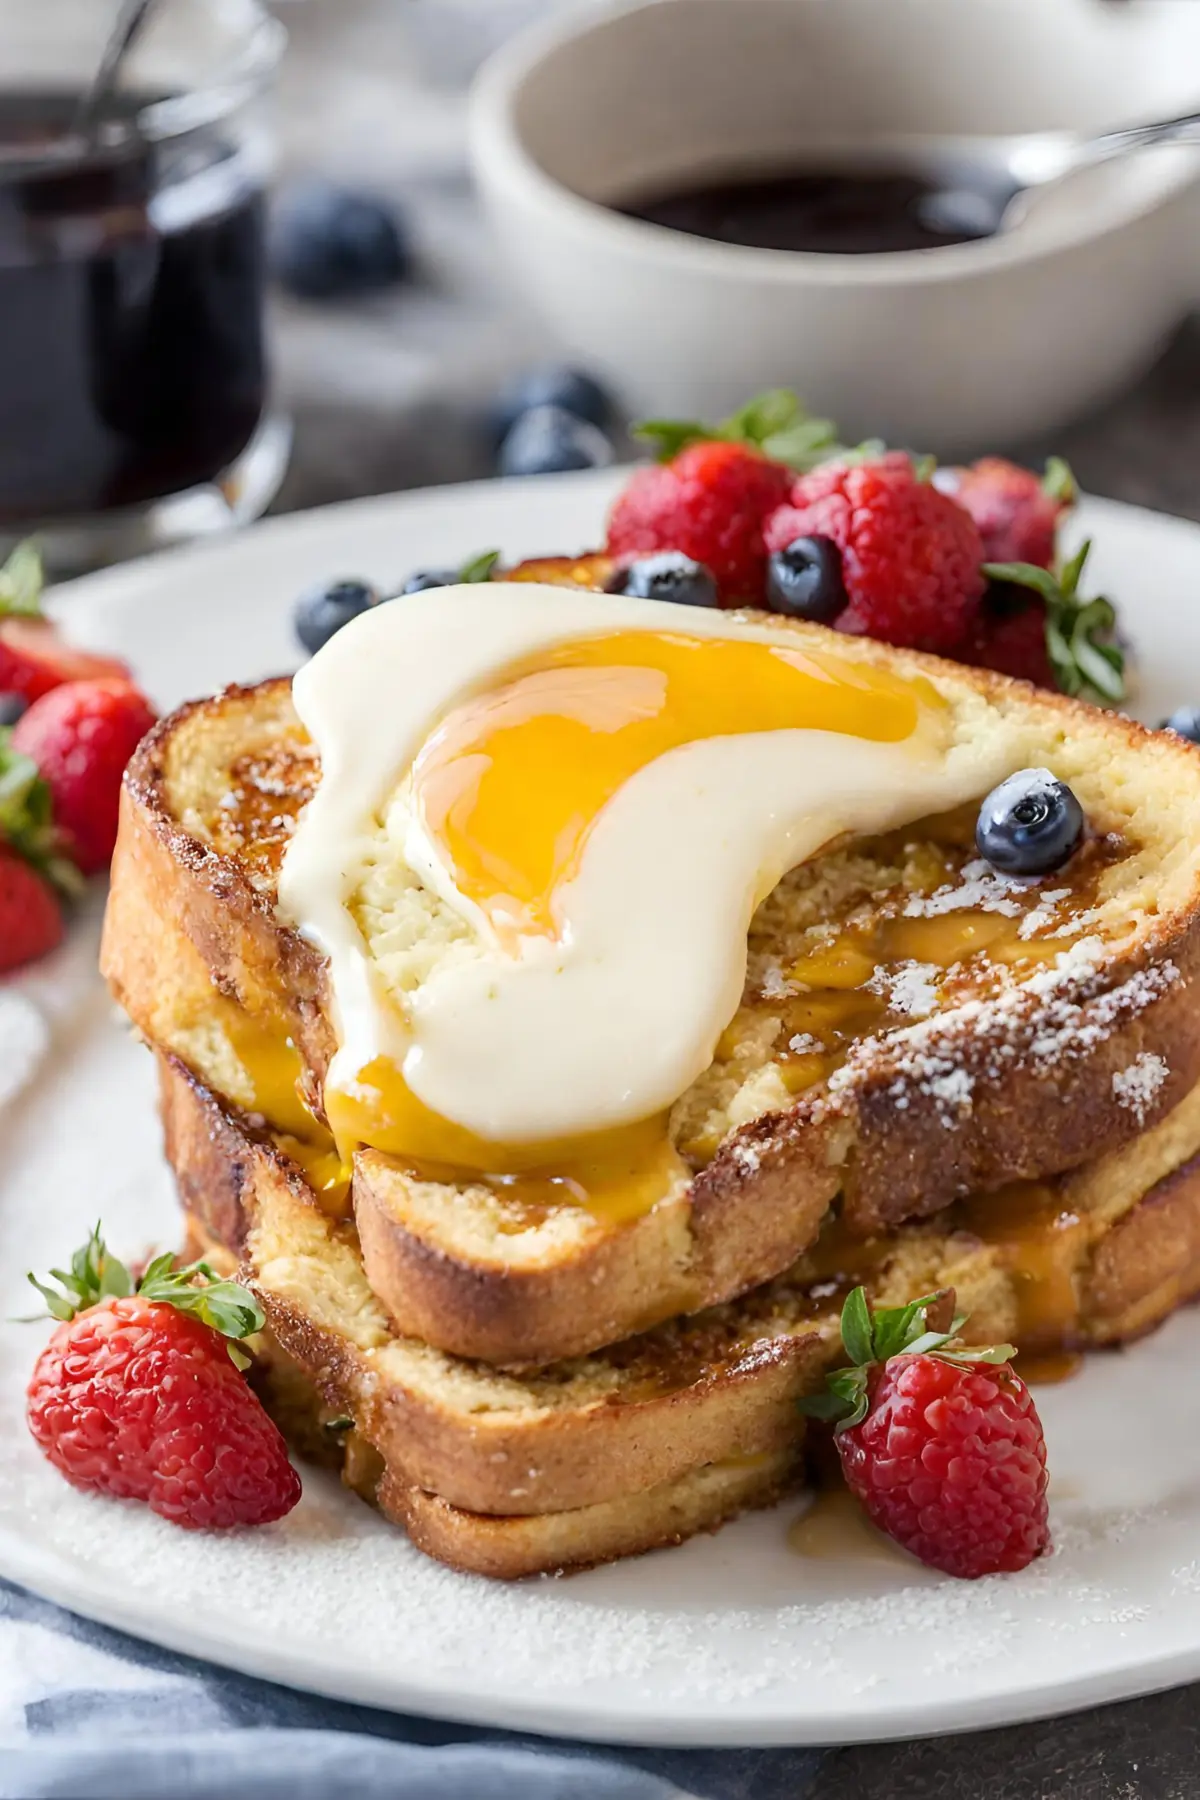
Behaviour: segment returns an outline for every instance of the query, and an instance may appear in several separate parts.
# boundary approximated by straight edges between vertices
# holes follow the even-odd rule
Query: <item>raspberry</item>
[[[708,568],[716,580],[723,605],[761,604],[765,593],[766,551],[763,540],[763,520],[784,501],[794,478],[791,470],[744,444],[716,440],[691,444],[668,462],[639,469],[613,507],[609,522],[607,546],[610,556],[625,560],[649,552],[675,550]]]
[[[953,1312],[953,1291],[925,1297],[905,1308],[870,1311],[862,1287],[849,1295],[842,1317],[843,1340],[855,1366],[828,1377],[829,1393],[801,1404],[815,1416],[839,1419],[835,1438],[846,1482],[875,1525],[923,1562],[950,1575],[966,1578],[1021,1570],[1049,1548],[1045,1441],[1030,1391],[1007,1365],[1011,1346],[987,1350],[958,1345],[952,1335],[966,1321],[954,1318],[948,1331],[929,1329],[934,1311]]]
[[[924,1563],[951,1575],[968,1578],[1023,1569],[1048,1547],[1045,1452],[1042,1428],[1029,1389],[1010,1369],[978,1364],[957,1365],[926,1354],[895,1357],[873,1374],[868,1391],[868,1414],[862,1423],[839,1433],[836,1440],[846,1481],[876,1525]]]
[[[1008,604],[1007,595],[1021,592],[1001,584],[993,584],[986,597],[977,627],[969,641],[958,653],[959,660],[1031,682],[1041,687],[1055,689],[1057,684],[1047,647],[1045,602],[1035,594],[1025,593],[1024,603]],[[1006,593],[1003,606],[992,606],[991,594],[998,587]]]
[[[767,552],[783,551],[798,538],[827,538],[841,551],[843,583],[850,602],[833,623],[839,631],[873,636],[895,645],[951,653],[968,637],[984,587],[982,542],[973,521],[960,507],[918,476],[908,456],[894,452],[868,463],[824,465],[795,481],[788,500],[765,523]]]
[[[115,845],[122,774],[136,745],[154,723],[155,714],[137,688],[125,680],[101,679],[66,682],[35,702],[13,728],[12,748],[32,759],[51,790],[55,823],[62,833],[68,852],[84,874],[96,873],[108,865]]]
[[[974,520],[984,543],[984,561],[996,563],[1022,562],[1050,569],[1055,559],[1058,521],[1073,499],[1073,485],[1067,470],[1061,478],[1053,479],[1054,492],[1034,473],[999,457],[988,457],[964,469],[944,471],[938,483]],[[1065,465],[1051,464],[1052,479],[1056,470],[1065,470]]]
[[[168,1256],[152,1262],[132,1294],[129,1272],[107,1254],[98,1230],[67,1273],[55,1271],[66,1293],[61,1295],[35,1282],[61,1323],[39,1358],[27,1391],[27,1418],[32,1434],[52,1464],[76,1487],[145,1502],[159,1515],[188,1529],[218,1529],[277,1521],[297,1503],[301,1488],[280,1434],[231,1358],[225,1337],[261,1328],[262,1316],[248,1291],[217,1279],[206,1264],[172,1272]],[[191,1285],[200,1274],[208,1285]]]
[[[57,946],[64,934],[62,913],[53,889],[31,865],[9,850],[0,849],[0,973],[7,972],[39,958]]]
[[[1115,608],[1104,595],[1087,596],[1080,589],[1091,545],[1085,542],[1075,553],[1048,570],[1033,564],[988,564],[989,583],[979,621],[966,644],[957,652],[962,660],[1106,705],[1118,704],[1126,697],[1125,654],[1118,631]]]

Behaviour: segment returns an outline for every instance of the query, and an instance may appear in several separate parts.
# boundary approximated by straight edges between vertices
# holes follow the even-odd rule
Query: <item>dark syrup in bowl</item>
[[[247,445],[264,410],[266,379],[263,337],[263,195],[244,153],[212,126],[154,144],[141,137],[135,121],[148,96],[129,98],[96,144],[72,139],[77,93],[0,91],[0,523],[10,525],[138,505],[219,477]]]
[[[995,233],[1002,204],[982,186],[945,182],[925,174],[900,171],[822,171],[807,168],[679,187],[623,201],[614,209],[626,216],[716,242],[750,248],[838,254],[870,254],[924,250],[973,241]]]

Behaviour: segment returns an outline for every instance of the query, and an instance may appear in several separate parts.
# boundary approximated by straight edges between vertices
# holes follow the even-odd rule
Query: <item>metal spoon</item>
[[[100,62],[93,80],[81,99],[74,121],[75,132],[81,136],[91,136],[99,123],[116,84],[122,66],[147,20],[156,0],[124,0],[105,43]]]
[[[1067,176],[1149,146],[1173,143],[1200,143],[1200,112],[1088,137],[1071,133],[1048,133],[989,138],[980,137],[910,140],[909,159],[934,176],[938,190],[923,206],[923,215],[938,229],[968,229],[971,235],[983,236],[1011,230],[1024,219],[1030,200],[1040,191]]]

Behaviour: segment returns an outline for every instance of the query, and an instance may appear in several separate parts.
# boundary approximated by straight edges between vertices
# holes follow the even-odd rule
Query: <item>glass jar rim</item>
[[[276,70],[287,42],[287,31],[281,22],[261,11],[239,52],[205,82],[189,90],[147,103],[136,115],[140,135],[155,141],[180,135],[220,120],[262,91]]]
[[[198,85],[147,102],[122,123],[106,123],[86,142],[71,130],[39,147],[0,144],[0,171],[68,166],[98,149],[113,150],[135,137],[144,142],[159,142],[180,137],[221,121],[262,92],[272,78],[285,49],[288,33],[281,22],[256,7],[257,16],[235,54]]]

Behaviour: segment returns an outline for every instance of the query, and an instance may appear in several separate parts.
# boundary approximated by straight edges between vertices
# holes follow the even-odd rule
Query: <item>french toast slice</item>
[[[703,1531],[712,1532],[739,1513],[772,1505],[798,1483],[802,1467],[796,1447],[734,1456],[724,1462],[704,1464],[651,1487],[582,1506],[534,1514],[485,1514],[456,1506],[417,1486],[389,1466],[345,1416],[339,1418],[302,1366],[284,1352],[269,1327],[252,1341],[250,1379],[293,1451],[305,1461],[339,1472],[345,1485],[404,1529],[423,1552],[461,1571],[510,1580],[533,1575],[571,1571],[673,1545]],[[203,1256],[223,1274],[237,1275],[238,1259],[210,1238],[195,1218],[189,1220],[188,1258]]]
[[[970,736],[1003,727],[1012,764],[1045,763],[1075,788],[1094,830],[1079,866],[1038,885],[990,878],[936,820],[889,840],[836,846],[786,878],[755,915],[745,999],[708,1070],[675,1107],[671,1133],[686,1167],[677,1185],[643,1216],[613,1221],[570,1202],[529,1210],[486,1181],[455,1187],[370,1150],[356,1155],[351,1196],[372,1288],[406,1332],[458,1354],[516,1366],[584,1353],[677,1314],[717,1303],[779,1274],[815,1240],[836,1198],[849,1231],[865,1238],[977,1192],[1062,1171],[1127,1140],[1172,1108],[1200,1077],[1200,1030],[1191,993],[1200,945],[1200,755],[1183,741],[993,675],[799,626],[797,639],[928,679],[949,703],[957,730]],[[291,1040],[318,1135],[322,1080],[335,1045],[323,962],[275,910],[277,863],[320,771],[280,680],[185,707],[151,734],[129,769],[102,960],[115,993],[144,1034],[209,1074],[199,1051],[219,1037],[227,1097],[267,1116],[254,1070]],[[417,904],[416,954],[436,956],[445,919]],[[845,976],[883,931],[905,951]],[[980,919],[1008,933],[986,953],[969,947]],[[963,941],[929,946],[950,924]]]
[[[1036,1191],[983,1196],[867,1243],[847,1238],[833,1220],[812,1253],[785,1276],[736,1301],[601,1352],[516,1377],[400,1337],[369,1288],[352,1223],[330,1219],[301,1173],[268,1135],[240,1118],[173,1058],[159,1055],[164,1135],[194,1248],[237,1262],[262,1301],[275,1341],[297,1376],[318,1388],[327,1418],[351,1433],[352,1485],[365,1470],[372,1492],[432,1555],[489,1573],[527,1572],[628,1553],[651,1520],[673,1519],[671,1537],[717,1522],[725,1508],[769,1503],[799,1470],[804,1428],[795,1404],[838,1358],[839,1300],[860,1279],[879,1304],[895,1305],[939,1287],[955,1286],[970,1342],[1014,1339],[1025,1353],[1089,1348],[1140,1335],[1200,1290],[1200,1088],[1131,1144]],[[286,1389],[281,1423],[296,1436]]]

